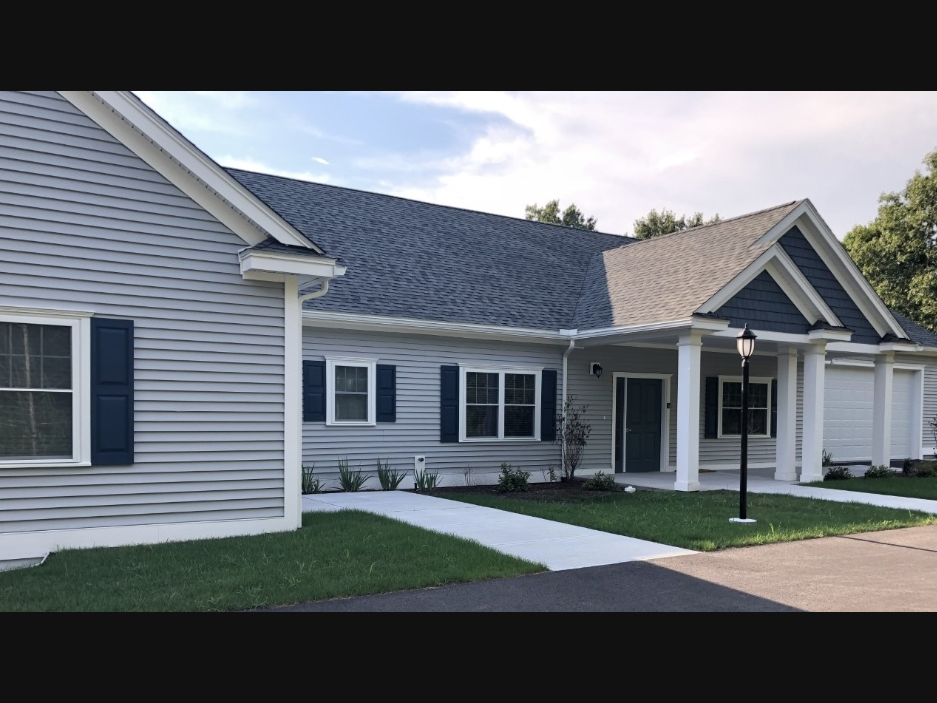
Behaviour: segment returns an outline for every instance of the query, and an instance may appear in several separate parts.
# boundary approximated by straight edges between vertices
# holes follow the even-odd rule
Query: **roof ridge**
[[[710,227],[718,226],[727,223],[759,215],[801,203],[804,199],[788,202],[760,210],[706,224],[669,233],[646,239],[642,239],[632,238],[636,244],[659,241],[665,238],[686,234]]]
[[[282,175],[265,173],[244,169],[223,167],[228,171],[238,172],[327,188],[353,192],[425,205],[492,217],[507,219],[513,221],[529,223],[533,225],[559,228],[569,230],[574,230],[604,237],[613,237],[617,240],[630,240],[624,243],[634,243],[642,241],[628,235],[622,235],[596,230],[587,230],[558,224],[541,222],[524,218],[505,215],[449,205],[434,203],[401,196],[355,188],[311,181]]]

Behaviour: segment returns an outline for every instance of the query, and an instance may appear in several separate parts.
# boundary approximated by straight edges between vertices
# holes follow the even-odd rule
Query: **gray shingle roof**
[[[596,254],[635,240],[614,235],[578,230],[376,194],[237,170],[229,170],[234,177],[331,256],[340,256],[349,269],[344,277],[334,280],[327,296],[307,303],[307,308],[417,319],[555,330],[574,327],[576,302],[591,260]]]
[[[937,348],[937,334],[915,323],[907,317],[892,310],[891,312],[913,342],[924,346]]]
[[[801,203],[792,202],[773,208],[602,252],[593,257],[577,308],[576,321],[580,330],[685,320],[766,250],[767,246],[753,246],[758,239]]]

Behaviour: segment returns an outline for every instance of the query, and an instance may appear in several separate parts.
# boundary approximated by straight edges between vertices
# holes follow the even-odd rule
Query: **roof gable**
[[[318,254],[326,253],[313,240],[297,231],[277,213],[234,179],[219,165],[202,152],[129,91],[57,91],[66,99],[224,224],[248,244],[257,245],[269,236],[285,245],[314,250]]]
[[[798,227],[794,226],[778,240],[780,245],[841,321],[844,326],[853,331],[852,342],[878,345],[882,337],[859,309],[856,303],[843,287]]]
[[[742,328],[747,323],[754,329],[793,334],[805,334],[812,323],[803,314],[775,280],[767,271],[762,271],[758,276],[714,313],[720,318],[728,320],[732,328]]]

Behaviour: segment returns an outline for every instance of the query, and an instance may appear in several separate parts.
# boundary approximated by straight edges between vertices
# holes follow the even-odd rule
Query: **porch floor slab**
[[[855,492],[799,485],[795,482],[777,481],[773,479],[773,469],[758,469],[749,472],[748,489],[749,493],[772,494],[826,500],[836,502],[865,504],[874,506],[918,511],[937,515],[937,501],[895,496]],[[625,485],[662,490],[674,490],[675,473],[650,473],[616,474],[616,482]],[[722,471],[700,473],[700,491],[728,490],[739,491],[739,471]]]
[[[360,510],[386,516],[419,527],[472,540],[503,553],[545,565],[550,571],[557,571],[689,555],[695,552],[670,546],[484,507],[465,504],[440,498],[399,491],[307,495],[303,497],[303,512],[332,512],[342,510]]]

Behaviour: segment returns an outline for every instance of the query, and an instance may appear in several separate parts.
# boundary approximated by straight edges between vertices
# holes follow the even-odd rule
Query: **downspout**
[[[304,303],[304,302],[324,296],[329,290],[330,279],[324,279],[321,284],[320,288],[312,293],[302,294],[299,296],[300,304]]]
[[[563,390],[562,403],[562,412],[565,425],[566,405],[566,399],[568,395],[568,358],[576,346],[576,340],[571,338],[568,349],[563,353],[562,362],[562,371],[563,379],[562,386]],[[565,451],[566,447],[565,432],[563,432],[561,443],[561,474],[565,476]]]

